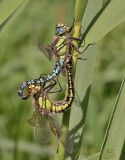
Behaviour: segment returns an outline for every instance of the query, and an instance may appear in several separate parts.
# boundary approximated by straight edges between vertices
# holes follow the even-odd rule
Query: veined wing
[[[60,142],[68,153],[72,153],[73,149],[72,141],[71,140],[68,134],[65,133],[65,131],[62,131],[62,128],[59,123],[56,119],[52,114],[48,114],[47,117],[50,123],[50,126],[53,133],[55,134],[59,141],[59,144]]]
[[[35,110],[32,115],[32,118],[28,119],[27,122],[31,125],[35,127],[36,127],[37,122],[36,121],[37,112]]]
[[[53,57],[54,52],[51,46],[52,45],[47,45],[45,46],[41,44],[38,44],[38,46],[40,50],[40,52],[41,50],[43,54],[51,61],[52,59],[52,55]]]
[[[52,59],[52,55],[53,57],[54,52],[51,46],[52,45],[47,45],[45,46],[41,44],[38,44],[39,49],[40,49],[45,56],[51,61]],[[62,61],[58,59],[60,58],[55,57],[57,58],[59,67],[62,68],[61,71],[62,75],[65,76],[66,76],[65,70],[64,70],[62,66],[65,65],[60,62]]]
[[[31,118],[27,120],[28,123],[33,126],[36,127],[36,120],[33,118]]]
[[[43,115],[39,113],[38,113],[36,110],[33,114],[32,118],[28,120],[28,123],[33,126],[35,126],[34,135],[38,140],[39,141],[42,143],[48,143],[50,140],[50,136],[51,130],[49,125],[48,120],[46,116],[47,115]]]

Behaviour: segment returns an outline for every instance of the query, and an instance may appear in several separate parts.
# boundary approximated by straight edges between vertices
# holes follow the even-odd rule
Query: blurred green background
[[[20,160],[24,159],[26,160],[41,159],[46,160],[53,159],[55,153],[57,149],[57,140],[53,135],[49,144],[41,144],[35,139],[33,134],[34,128],[27,123],[27,119],[31,117],[33,111],[32,98],[30,98],[26,101],[21,100],[18,96],[17,93],[19,85],[24,81],[39,77],[41,73],[49,74],[54,66],[54,60],[51,64],[39,50],[37,46],[38,43],[46,44],[50,44],[54,34],[55,24],[62,22],[71,25],[73,21],[74,15],[75,0],[64,1],[48,0],[44,1],[38,0],[36,1],[30,1],[25,7],[25,4],[18,10],[0,30],[0,160]],[[121,82],[125,72],[125,32],[125,23],[122,23],[113,30],[100,41],[97,45],[97,54],[95,64],[95,69],[92,88],[90,97],[85,129],[83,137],[82,150],[82,155],[89,155],[98,152],[102,143],[106,127],[117,95],[120,87]],[[65,84],[61,75],[61,83],[64,91],[65,89]],[[55,99],[59,99],[63,98],[64,92]],[[80,62],[77,63],[84,63],[84,61]],[[78,81],[77,76],[75,81]]]

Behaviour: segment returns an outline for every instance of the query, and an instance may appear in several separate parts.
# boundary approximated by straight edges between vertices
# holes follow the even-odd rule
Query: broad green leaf
[[[101,156],[100,156],[99,160],[107,159],[108,160],[118,160],[120,157],[123,145],[125,138],[125,123],[124,125],[125,119],[125,78],[124,78],[118,95],[114,108],[111,115],[109,123],[107,129],[104,141],[101,152]]]
[[[83,39],[85,38],[85,41],[86,45],[90,43],[96,42],[100,40],[103,37],[110,31],[115,27],[125,20],[125,1],[123,0],[108,0],[106,4],[104,5],[102,9],[95,17],[88,27],[84,34]],[[86,39],[85,37],[86,35]],[[95,7],[95,4],[94,5]]]
[[[80,61],[76,62],[78,63],[76,70],[75,83],[76,99],[76,103],[74,103],[71,109],[70,124],[70,130],[71,130],[70,134],[72,135],[73,139],[74,151],[71,157],[73,158],[71,159],[78,159],[80,152],[82,140],[83,133],[85,120],[89,97],[91,86],[93,76],[94,66],[96,51],[96,46],[92,46],[94,47],[90,48],[86,51],[86,55],[82,55],[82,58],[87,58],[87,61]],[[101,4],[100,0],[95,0],[97,1],[90,0],[87,5],[86,11],[84,17],[86,20],[82,25],[83,27],[85,23],[88,24],[88,20],[92,18],[97,13],[101,6]],[[90,11],[91,9],[91,13],[90,15]],[[89,14],[89,18],[88,16]],[[87,15],[87,19],[86,17]]]
[[[0,2],[0,24],[1,26],[3,22],[4,23],[14,12],[24,1],[25,0],[17,0],[19,1],[15,0],[11,0],[13,1],[8,0],[4,0],[1,4]]]

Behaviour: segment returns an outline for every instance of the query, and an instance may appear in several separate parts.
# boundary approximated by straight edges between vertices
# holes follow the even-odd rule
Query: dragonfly
[[[61,71],[65,68],[66,64],[65,62],[68,56],[69,52],[69,48],[74,48],[78,51],[77,52],[81,53],[76,47],[73,43],[72,40],[80,40],[80,39],[73,37],[72,38],[69,34],[73,28],[74,22],[73,25],[70,27],[67,26],[69,25],[60,23],[56,25],[55,35],[53,40],[51,44],[44,47],[43,45],[39,45],[40,50],[44,53],[49,60],[51,60],[54,53],[57,59],[55,67],[52,73],[49,75],[43,78],[44,77],[37,78],[39,79],[34,79],[23,82],[20,86],[18,92],[19,97],[23,99],[27,99],[29,96],[25,94],[23,94],[24,89],[32,84],[34,84],[41,85],[41,84],[49,81],[56,77]],[[64,71],[63,74],[64,75],[65,75]]]
[[[25,88],[31,85],[40,85],[46,82],[48,82],[53,79],[58,75],[59,75],[60,71],[64,68],[64,64],[65,60],[64,58],[60,58],[58,62],[57,60],[55,67],[52,72],[52,73],[46,76],[47,77],[40,76],[40,78],[36,79],[28,80],[24,82],[20,85],[18,90],[18,94],[21,99],[26,99],[30,96],[28,94],[24,94],[24,92]],[[59,65],[60,63],[61,65],[61,66]]]
[[[49,112],[45,112],[39,113],[41,112],[34,111],[32,116],[33,117],[29,119],[28,122],[31,126],[35,127],[34,134],[34,135],[37,139],[39,141],[42,143],[48,143],[50,141],[51,135],[51,131],[52,131],[58,140],[59,143],[65,148],[66,152],[71,153],[72,153],[73,149],[72,141],[71,140],[69,136],[66,132],[62,131],[62,128],[60,123],[58,122],[56,117],[50,113]]]
[[[40,86],[36,85],[30,85],[28,92],[29,95],[33,95],[34,100],[33,104],[36,110],[35,111],[32,116],[28,121],[29,124],[35,127],[34,134],[37,139],[42,143],[48,143],[50,140],[50,131],[52,131],[57,138],[59,143],[65,148],[66,152],[71,153],[72,153],[73,147],[72,142],[69,136],[64,130],[62,132],[62,128],[59,122],[56,117],[51,113],[63,112],[68,109],[71,105],[73,101],[74,97],[74,87],[72,71],[72,56],[69,56],[67,59],[67,63],[66,68],[67,74],[68,80],[67,78],[68,83],[67,85],[68,93],[65,98],[64,100],[57,102],[51,100],[48,96],[48,94],[58,92],[56,91],[51,91],[58,81],[53,80],[54,83],[50,82],[49,81],[50,84],[48,85],[47,86],[45,82],[44,84]]]
[[[55,54],[57,59],[55,67],[52,72],[52,73],[47,76],[43,78],[44,77],[37,78],[39,79],[34,79],[23,82],[20,86],[18,90],[18,94],[20,98],[25,99],[27,99],[29,96],[25,94],[23,94],[24,89],[32,84],[35,84],[40,85],[42,83],[48,82],[49,81],[57,76],[62,70],[63,75],[65,75],[64,71],[63,70],[64,66],[65,68],[65,62],[66,58],[65,53],[65,45],[63,45],[64,39],[66,38],[64,38],[65,36],[62,37],[62,34],[65,34],[69,32],[69,28],[68,25],[63,25],[65,29],[65,31],[64,29],[62,33],[62,25],[58,24],[56,28],[56,30],[55,34],[57,34],[59,35],[55,37],[54,40],[51,45],[48,45],[44,47],[45,46],[38,44],[39,48],[49,60],[51,60],[53,55],[54,54]],[[58,30],[58,34],[57,32]]]
[[[73,71],[73,66],[72,57],[73,56],[69,55],[66,61],[66,66],[67,84],[67,91],[66,95],[64,99],[60,101],[54,101],[49,97],[49,93],[50,94],[62,91],[62,88],[57,78],[57,81],[53,79],[53,80],[49,82],[50,84],[46,86],[46,83],[40,86],[38,85],[30,85],[27,94],[29,95],[33,95],[34,99],[34,106],[36,109],[36,110],[40,112],[46,110],[50,112],[59,113],[59,112],[63,112],[70,108],[74,100],[75,96],[74,84]],[[54,91],[52,90],[57,83],[59,84],[60,90]]]

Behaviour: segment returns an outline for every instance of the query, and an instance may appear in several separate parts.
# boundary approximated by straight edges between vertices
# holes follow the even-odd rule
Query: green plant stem
[[[75,21],[77,22],[81,22],[82,21],[83,15],[85,11],[85,10],[88,0],[76,0],[75,9]]]
[[[87,110],[91,87],[93,75],[95,58],[96,52],[96,46],[94,45],[95,46],[91,47],[84,52],[84,54],[80,55],[80,57],[85,58],[87,58],[87,61],[84,61],[79,63],[77,68],[76,69],[76,75],[77,81],[75,81],[76,97],[76,101],[77,103],[72,106],[72,111],[70,116],[72,120],[72,121],[69,127],[71,129],[70,133],[74,138],[74,151],[71,157],[71,159],[76,160],[78,160],[80,153],[83,135],[84,127],[86,116]],[[86,7],[88,7],[86,13],[84,17],[87,18],[85,22],[82,25],[82,29],[86,30],[85,29],[85,27],[87,27],[90,22],[90,19],[95,15],[98,10],[98,9],[100,6],[98,3],[98,1],[95,2],[95,1],[90,0]],[[91,9],[91,13],[90,15],[90,11]],[[80,49],[83,50],[83,48]],[[84,34],[84,31],[83,32]],[[85,54],[87,55],[84,55]]]
[[[64,130],[66,134],[68,131],[69,124],[70,110],[69,110],[63,114],[62,125],[63,123],[63,132]],[[62,160],[65,159],[65,155],[66,153],[64,148],[60,142],[59,144],[59,149],[58,156],[58,160]],[[65,138],[66,140],[66,137]]]
[[[76,0],[76,3],[75,12],[77,12],[77,15],[75,14],[74,32],[73,37],[79,38],[80,33],[81,25],[83,14],[85,10],[86,6],[88,0]],[[69,126],[70,110],[66,112],[63,114],[62,125],[63,123],[63,128],[67,134]],[[65,154],[66,154],[65,150],[61,144],[59,142],[59,149],[58,156],[58,160],[64,160],[65,158]],[[78,54],[74,49],[73,55],[73,59],[74,71],[73,70],[74,74],[75,75],[77,60]],[[73,41],[74,44],[77,48],[78,46],[78,41]]]

